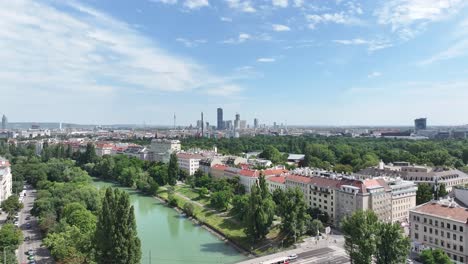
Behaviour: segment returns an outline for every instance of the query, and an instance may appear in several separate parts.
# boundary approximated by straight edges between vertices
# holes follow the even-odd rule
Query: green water
[[[234,263],[247,259],[232,247],[219,239],[204,229],[193,224],[192,222],[181,216],[173,209],[167,207],[157,200],[151,197],[142,195],[132,189],[119,187],[111,183],[100,181],[95,181],[94,185],[99,188],[110,186],[119,188],[126,191],[130,194],[131,203],[135,209],[135,214],[137,225],[138,235],[142,244],[142,264],[150,263],[155,264],[202,263]]]

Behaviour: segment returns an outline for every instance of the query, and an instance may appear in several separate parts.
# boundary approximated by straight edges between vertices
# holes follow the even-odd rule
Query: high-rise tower
[[[220,130],[224,129],[223,113],[223,109],[221,108],[217,108],[217,129]]]
[[[201,112],[201,129],[202,137],[204,137],[204,121],[203,112]]]
[[[8,120],[6,116],[4,114],[2,117],[2,129],[5,130],[6,130],[8,122]]]

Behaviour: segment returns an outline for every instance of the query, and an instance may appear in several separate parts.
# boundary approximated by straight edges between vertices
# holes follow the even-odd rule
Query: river
[[[142,247],[142,255],[141,264],[160,264],[199,263],[235,263],[246,259],[246,257],[240,253],[231,246],[218,238],[203,228],[195,225],[173,209],[166,206],[159,201],[152,197],[143,195],[133,189],[121,187],[115,184],[103,181],[95,180],[93,185],[99,188],[110,186],[118,188],[127,191],[130,195],[131,204],[134,206],[138,235],[141,241]]]

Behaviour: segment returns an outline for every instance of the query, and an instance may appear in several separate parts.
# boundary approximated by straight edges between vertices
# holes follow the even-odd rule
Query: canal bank
[[[170,264],[187,263],[235,263],[247,259],[247,257],[241,254],[229,244],[219,238],[206,230],[203,226],[195,224],[178,212],[168,207],[161,201],[149,196],[142,195],[139,191],[122,187],[116,184],[95,179],[93,185],[99,188],[104,188],[109,186],[121,189],[127,191],[130,195],[130,200],[135,209],[135,216],[137,224],[137,231],[142,243],[142,259],[141,263],[166,263]]]

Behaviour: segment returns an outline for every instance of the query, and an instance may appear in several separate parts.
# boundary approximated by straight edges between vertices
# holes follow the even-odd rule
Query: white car
[[[17,222],[14,222],[14,225],[17,227],[19,227],[19,222],[15,221]]]
[[[294,260],[298,258],[298,255],[296,254],[290,254],[292,255],[288,255],[288,259],[290,260]]]

